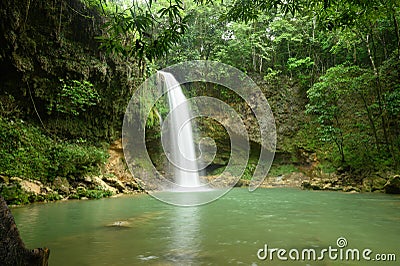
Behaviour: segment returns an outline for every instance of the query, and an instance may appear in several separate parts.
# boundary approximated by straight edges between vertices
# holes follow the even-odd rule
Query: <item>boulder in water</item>
[[[130,223],[127,221],[116,221],[112,223],[107,225],[107,227],[126,227],[124,228],[130,227]]]

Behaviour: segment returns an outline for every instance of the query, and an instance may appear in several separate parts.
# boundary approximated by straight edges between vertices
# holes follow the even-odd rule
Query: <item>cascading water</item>
[[[169,119],[169,144],[167,148],[168,157],[172,163],[173,171],[176,184],[179,186],[179,190],[188,191],[197,191],[201,186],[198,170],[197,158],[194,145],[193,134],[189,104],[185,96],[179,83],[171,73],[160,71],[158,71],[159,76],[162,80],[165,86],[164,89],[167,93],[170,111],[169,116],[171,116]]]

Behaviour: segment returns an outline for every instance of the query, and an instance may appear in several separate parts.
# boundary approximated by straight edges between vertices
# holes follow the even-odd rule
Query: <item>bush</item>
[[[286,174],[288,174],[299,171],[298,168],[291,164],[285,164],[281,165],[272,165],[269,174],[269,176],[278,176]]]
[[[60,78],[61,86],[55,100],[51,101],[48,107],[49,112],[54,110],[58,112],[63,113],[69,114],[74,116],[78,116],[81,112],[85,112],[88,107],[96,105],[99,101],[100,97],[96,90],[93,88],[93,84],[88,81],[71,80],[65,81]]]
[[[7,204],[16,205],[26,204],[30,202],[28,194],[24,192],[19,184],[6,185],[2,183],[0,183],[0,190],[1,194],[7,203]]]
[[[50,159],[51,157],[52,164],[50,168],[51,175],[49,178],[52,182],[56,176],[65,177],[77,177],[85,175],[86,173],[99,171],[98,165],[106,161],[107,155],[104,151],[95,147],[89,146],[82,146],[75,144],[56,144],[50,149],[49,154]]]
[[[89,173],[99,171],[99,165],[105,162],[107,157],[105,149],[99,148],[85,144],[80,144],[56,141],[47,136],[36,127],[25,123],[24,121],[9,121],[0,117],[0,174],[6,176],[15,176],[27,179],[34,179],[39,180],[43,183],[48,183],[53,181],[56,176],[71,178],[79,177]]]
[[[50,167],[50,162],[46,155],[46,151],[51,144],[51,140],[45,136],[35,127],[28,126],[23,120],[15,121],[7,121],[6,119],[0,118],[0,174],[7,176],[15,176],[41,180],[45,180],[48,174],[46,170]]]
[[[91,189],[86,189],[83,187],[78,187],[76,193],[69,196],[69,198],[74,199],[80,199],[84,197],[91,199],[100,199],[100,198],[112,196],[112,192],[110,191],[106,191],[99,188],[100,189],[96,189],[90,190]]]

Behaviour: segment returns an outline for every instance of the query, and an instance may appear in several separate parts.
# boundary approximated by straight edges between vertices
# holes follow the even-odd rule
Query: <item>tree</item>
[[[188,17],[183,13],[184,5],[181,0],[161,1],[151,1],[132,1],[130,5],[115,5],[115,10],[111,10],[103,11],[107,17],[107,21],[104,25],[106,30],[106,34],[97,38],[102,43],[102,47],[109,53],[113,53],[128,57],[133,57],[138,59],[143,71],[146,60],[152,61],[157,58],[166,55],[173,44],[178,42],[179,38],[184,34],[187,27],[187,21]]]
[[[9,266],[21,266],[25,265],[34,266],[47,266],[50,252],[47,248],[42,249],[42,248],[31,250],[26,249],[24,244],[20,237],[13,217],[5,201],[1,195],[0,198],[0,237],[1,241],[0,246],[0,260],[2,263],[2,265]]]

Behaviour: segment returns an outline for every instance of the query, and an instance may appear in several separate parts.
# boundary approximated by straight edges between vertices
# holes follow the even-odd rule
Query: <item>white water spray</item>
[[[169,137],[170,145],[168,145],[168,152],[171,153],[167,155],[172,163],[175,181],[180,188],[180,190],[187,191],[195,191],[202,186],[199,179],[197,159],[194,145],[193,134],[189,104],[185,96],[179,83],[171,73],[159,71],[159,76],[164,82],[168,98],[170,112]]]

